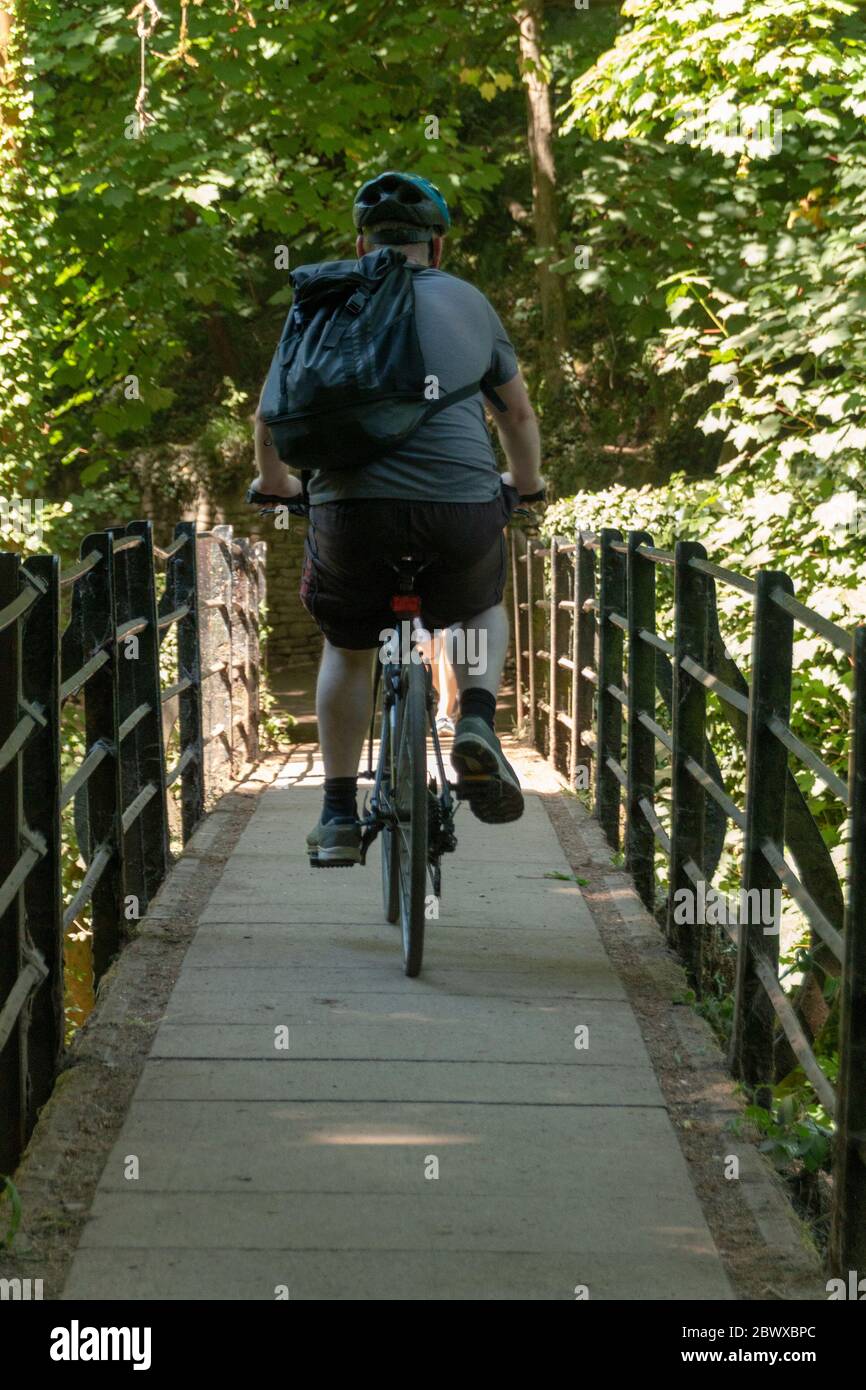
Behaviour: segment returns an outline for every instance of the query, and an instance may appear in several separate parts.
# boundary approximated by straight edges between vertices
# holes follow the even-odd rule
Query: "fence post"
[[[259,541],[251,543],[250,550],[251,578],[249,624],[251,673],[250,697],[252,702],[253,736],[253,757],[258,759],[260,752],[260,736],[262,671],[262,652],[260,636],[260,614],[265,601],[266,563],[266,542]]]
[[[181,834],[185,845],[204,814],[204,746],[202,740],[202,656],[199,649],[200,613],[197,574],[196,521],[178,521],[174,528],[175,542],[186,536],[186,542],[171,557],[166,585],[171,588],[172,607],[188,607],[189,611],[178,622],[178,680],[183,686],[178,696],[179,726],[181,730]]]
[[[569,708],[565,709],[565,700],[562,701],[562,712],[571,721],[572,716],[574,671],[573,666],[573,640],[570,611],[573,607],[573,586],[570,582],[568,572],[571,557],[563,548],[566,543],[561,538],[558,542],[555,558],[556,584],[556,600],[554,629],[555,637],[554,647],[558,689],[561,682],[568,682],[568,664],[572,667],[568,702]],[[557,716],[557,709],[554,703],[553,744],[553,764],[561,770],[570,769],[571,756],[567,750],[573,742],[573,728],[569,736],[570,742],[566,744],[565,725]],[[562,658],[566,664],[560,665]]]
[[[706,794],[685,766],[689,758],[703,768],[705,754],[706,692],[705,686],[682,666],[687,657],[706,669],[707,661],[709,588],[706,576],[689,565],[692,558],[706,559],[705,547],[695,542],[677,541],[675,549],[674,582],[674,644],[672,690],[671,850],[667,922],[668,938],[682,954],[690,984],[698,995],[702,993],[703,927],[675,923],[676,895],[683,890],[695,895],[696,884],[687,867],[694,866],[701,875],[704,871],[704,835]]]
[[[518,734],[522,736],[524,725],[522,634],[521,621],[519,571],[520,567],[517,554],[517,531],[512,526],[509,539],[510,547],[513,610],[513,623],[515,670],[515,717]]]
[[[755,599],[749,710],[743,881],[745,893],[779,890],[779,879],[762,852],[762,846],[769,838],[778,853],[783,853],[788,750],[766,725],[773,714],[787,724],[790,715],[793,632],[793,618],[770,597],[775,587],[793,595],[793,584],[785,573],[761,570],[758,575]],[[775,1011],[755,968],[754,956],[761,956],[778,972],[778,919],[770,933],[765,932],[760,913],[752,910],[751,897],[745,923],[740,921],[731,1063],[733,1074],[752,1087],[773,1081],[773,1038]]]
[[[41,956],[49,973],[30,998],[27,1049],[28,1090],[25,1123],[28,1136],[36,1122],[38,1109],[48,1100],[62,1057],[65,1038],[64,988],[64,938],[62,917],[61,832],[59,559],[54,555],[29,556],[25,567],[43,591],[27,614],[22,656],[21,684],[22,704],[35,712],[38,721],[22,753],[22,780],[25,824],[45,845],[37,871],[29,873],[24,889],[27,935]]]
[[[137,635],[129,657],[123,643],[117,658],[125,679],[120,680],[121,721],[143,709],[147,710],[121,742],[121,766],[124,773],[125,795],[136,797],[151,785],[157,789],[131,826],[125,841],[126,893],[138,897],[138,915],[142,917],[165,876],[169,862],[165,753],[162,729],[162,698],[159,657],[160,643],[155,586],[152,522],[139,520],[127,526],[126,536],[141,538],[133,549],[123,552],[124,585],[118,585],[118,605],[120,622],[144,617],[146,625]]]
[[[246,560],[246,540],[236,540],[229,545],[231,587],[230,610],[232,660],[231,669],[231,690],[233,733],[232,744],[232,769],[234,777],[240,775],[243,765],[251,760],[250,747],[250,718],[251,710],[249,676],[249,642],[247,620],[249,581]]]
[[[175,541],[185,535],[186,541],[170,559],[166,584],[172,596],[172,607],[176,609],[186,605],[189,611],[177,623],[178,679],[183,685],[178,697],[179,711],[182,839],[186,844],[204,813],[204,762],[202,732],[202,686],[199,636],[200,618],[198,597],[196,522],[182,521],[175,526]]]
[[[559,575],[558,570],[558,541],[555,535],[550,538],[549,548],[550,562],[550,578],[547,614],[548,686],[549,705],[548,710],[548,759],[552,765],[556,766],[557,738],[557,719],[556,715],[558,662],[557,642],[559,633],[558,606]]]
[[[92,772],[86,784],[88,845],[79,847],[90,867],[100,850],[109,856],[92,893],[92,940],[94,977],[97,984],[120,947],[120,925],[123,919],[125,889],[122,786],[119,751],[117,608],[114,580],[113,533],[99,532],[86,536],[79,551],[83,559],[93,549],[99,553],[101,561],[78,580],[82,649],[85,661],[102,648],[109,659],[88,678],[84,687],[85,733],[87,751],[102,743],[110,752]]]
[[[526,565],[527,642],[527,654],[529,677],[529,739],[532,746],[536,747],[536,691],[535,668],[535,629],[534,562],[534,537],[528,536],[525,561]]]
[[[623,632],[608,619],[611,612],[623,613],[625,606],[625,569],[612,545],[622,542],[621,532],[612,528],[603,528],[600,533],[601,547],[598,617],[599,654],[598,659],[598,723],[596,777],[596,815],[612,848],[617,849],[620,843],[620,782],[607,764],[608,756],[620,763],[622,758],[622,707],[607,687],[622,685],[623,661]]]
[[[225,526],[197,536],[198,555],[197,560],[199,595],[198,601],[205,781],[209,791],[216,791],[223,781],[222,768],[231,759],[232,739],[230,583],[230,570],[225,561]]]
[[[237,542],[238,550],[238,562],[242,577],[241,603],[238,615],[238,626],[242,636],[244,653],[242,699],[244,715],[244,735],[245,761],[252,762],[257,756],[258,739],[255,637],[253,626],[253,617],[257,588],[257,579],[251,542],[244,538]]]
[[[571,722],[568,749],[568,778],[569,786],[572,790],[576,790],[578,760],[580,752],[578,740],[578,681],[579,677],[578,656],[578,606],[577,581],[580,541],[578,535],[571,555],[572,567],[569,586],[571,605],[571,622],[569,652],[571,664],[571,681],[569,687],[569,705],[568,712]]]
[[[638,636],[641,629],[655,632],[655,563],[637,549],[642,545],[652,546],[652,538],[645,532],[630,531],[628,535],[627,580],[628,654],[627,727],[627,772],[626,867],[633,877],[637,891],[648,911],[653,912],[655,900],[654,862],[655,842],[653,831],[639,804],[645,799],[652,809],[655,790],[655,737],[638,718],[642,711],[655,719],[655,649]]]
[[[26,1066],[26,1038],[19,1013],[7,1041],[0,1051],[0,1147],[0,1172],[12,1173],[26,1139],[26,1107],[22,1082]],[[14,870],[20,857],[22,836],[21,775],[20,758],[14,753],[0,770],[0,803],[5,808],[0,820],[0,889]],[[0,686],[0,747],[4,747],[15,731],[19,718],[21,637],[19,620],[13,618],[0,631],[0,671],[4,672]],[[22,894],[16,890],[0,916],[0,1008],[9,999],[19,975],[19,957],[23,934],[23,913]],[[20,592],[20,558],[17,553],[0,553],[0,612],[16,600]]]
[[[230,779],[235,769],[235,688],[233,593],[234,583],[233,560],[233,526],[227,523],[212,526],[212,534],[216,539],[213,555],[220,597],[214,594],[214,615],[219,614],[224,626],[219,642],[218,658],[223,664],[210,692],[220,703],[224,732],[218,741],[223,744],[225,754],[221,761],[224,777],[226,763]],[[220,696],[213,695],[215,690],[220,690]]]
[[[836,1132],[833,1167],[833,1213],[830,1250],[833,1273],[844,1278],[851,1268],[866,1275],[866,1066],[866,626],[859,626],[854,632],[854,695],[852,713],[852,737],[849,766],[850,829],[849,834],[849,872],[844,939],[845,951],[842,973]]]
[[[583,738],[584,733],[592,733],[595,684],[582,673],[587,669],[596,670],[596,615],[592,605],[595,601],[595,556],[593,551],[584,545],[584,534],[578,526],[576,532],[575,573],[575,628],[574,641],[575,681],[574,704],[576,761],[575,778],[580,767],[583,789],[589,790],[592,776],[592,751]]]

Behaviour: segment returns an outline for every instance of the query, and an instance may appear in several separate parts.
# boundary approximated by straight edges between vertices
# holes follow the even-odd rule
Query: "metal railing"
[[[612,848],[624,847],[624,862],[644,903],[664,924],[668,939],[682,955],[692,987],[700,996],[714,931],[724,930],[737,952],[730,1068],[766,1104],[777,1076],[798,1064],[834,1122],[831,1263],[838,1272],[866,1268],[866,625],[847,631],[796,600],[789,575],[762,569],[754,580],[712,563],[700,543],[678,542],[673,553],[656,549],[649,534],[608,529],[544,543],[512,533],[511,553],[518,725],[572,783],[593,791],[594,811]],[[838,1077],[834,1086],[819,1062],[803,1011],[780,984],[778,923],[768,931],[763,915],[749,911],[741,925],[689,926],[676,919],[676,903],[712,883],[730,823],[742,833],[741,903],[761,903],[760,892],[788,890],[811,928],[810,968],[839,980]],[[795,624],[844,653],[854,670],[849,772],[845,781],[791,731],[790,720]],[[824,839],[788,765],[789,754],[810,770],[848,811],[847,896]],[[753,607],[750,682],[738,670],[719,632],[715,588],[717,581],[750,596]],[[715,751],[707,738],[709,694],[746,756],[745,806],[729,796]],[[661,565],[672,573],[671,640],[657,633],[657,570]],[[670,768],[669,834],[657,813],[656,748]],[[667,865],[662,907],[656,890],[656,858],[660,853]]]
[[[179,522],[167,550],[154,546],[150,521],[134,521],[124,528],[88,534],[76,563],[62,572],[57,555],[0,554],[0,1117],[0,1172],[13,1170],[54,1083],[64,1052],[64,935],[89,905],[94,979],[98,982],[124,943],[130,922],[142,917],[170,866],[171,786],[180,781],[179,836],[185,844],[203,814],[206,798],[258,755],[260,669],[259,612],[264,596],[263,545],[233,540],[230,526],[199,534],[193,522]],[[64,782],[61,752],[63,708],[76,699],[83,705],[84,756]],[[75,893],[65,902],[62,884],[63,809],[71,803],[83,873]],[[161,647],[174,641],[176,660],[165,646],[162,664],[174,667],[174,678],[165,686],[160,677]],[[157,570],[166,570],[163,594],[157,599]],[[174,742],[180,750],[171,768],[165,755]],[[66,599],[70,620],[61,632],[61,606]]]

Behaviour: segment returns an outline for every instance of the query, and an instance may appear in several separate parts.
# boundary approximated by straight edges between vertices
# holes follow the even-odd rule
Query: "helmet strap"
[[[399,245],[432,242],[435,233],[429,230],[421,228],[396,228],[392,227],[378,228],[370,226],[362,229],[362,234],[372,243],[378,245]]]

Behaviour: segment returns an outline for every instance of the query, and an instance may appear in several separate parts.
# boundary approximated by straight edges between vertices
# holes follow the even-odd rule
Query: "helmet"
[[[356,195],[353,207],[353,222],[358,231],[372,230],[383,223],[398,224],[401,229],[395,239],[402,243],[429,241],[432,234],[443,234],[450,228],[450,217],[446,203],[439,189],[419,175],[388,171],[364,183]],[[376,239],[387,242],[390,228],[382,227]]]

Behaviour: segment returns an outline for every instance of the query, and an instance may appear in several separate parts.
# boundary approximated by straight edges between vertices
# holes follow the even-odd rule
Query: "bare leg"
[[[503,604],[483,611],[463,624],[464,634],[452,633],[451,656],[458,689],[461,693],[474,686],[485,689],[496,695],[500,685],[509,639],[509,623]]]
[[[486,610],[465,623],[465,641],[455,645],[454,664],[461,697],[461,714],[451,752],[451,763],[458,775],[458,796],[468,802],[475,816],[483,822],[493,824],[514,821],[523,814],[524,802],[517,775],[505,758],[493,728],[494,708],[509,640],[509,623],[502,605]]]
[[[334,647],[326,638],[318,676],[316,701],[319,735],[326,777],[353,777],[357,775],[364,741],[372,713],[372,671],[375,649],[353,650]]]
[[[453,630],[446,630],[445,639],[440,637],[438,641],[437,666],[437,689],[438,699],[437,718],[454,715],[458,702],[458,693],[456,676],[448,654],[453,648]]]

